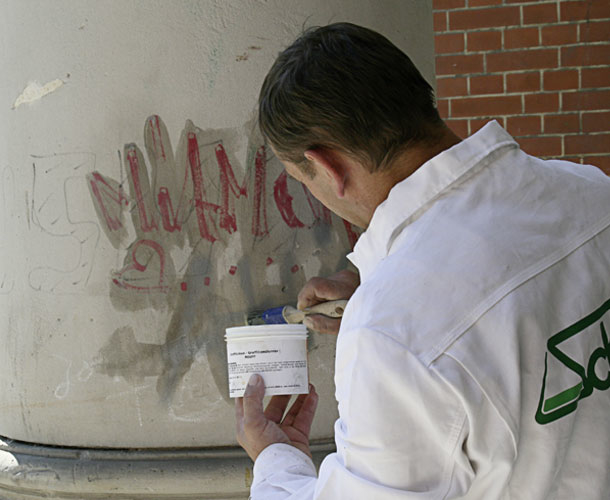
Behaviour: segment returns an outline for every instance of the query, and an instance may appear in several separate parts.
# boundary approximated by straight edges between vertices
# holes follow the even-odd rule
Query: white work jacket
[[[425,500],[459,498],[483,500],[507,499],[522,500],[558,499],[607,500],[610,496],[610,217],[610,179],[595,167],[554,160],[545,161],[526,155],[496,122],[491,122],[476,134],[436,156],[391,190],[349,257],[360,271],[361,283],[347,306],[338,337],[335,372],[336,394],[340,416],[335,425],[336,452],[325,458],[317,475],[311,460],[299,450],[283,443],[270,446],[255,460],[252,500]]]

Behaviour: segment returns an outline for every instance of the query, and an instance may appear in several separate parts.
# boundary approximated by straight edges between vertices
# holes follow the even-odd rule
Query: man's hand
[[[349,299],[360,284],[360,280],[358,274],[349,270],[343,270],[327,278],[313,278],[308,281],[301,290],[298,296],[297,308],[301,310],[319,303],[331,300],[345,299]],[[311,315],[306,317],[303,323],[309,328],[321,333],[338,334],[341,319],[334,319],[326,317],[322,315]]]
[[[309,394],[300,394],[284,417],[284,413],[291,397],[290,395],[273,396],[263,413],[263,398],[265,390],[264,381],[260,375],[253,375],[250,379],[243,398],[237,398],[235,403],[237,436],[238,442],[245,450],[253,461],[268,446],[275,443],[284,443],[294,446],[311,457],[309,446],[309,435],[318,401],[318,396],[313,385],[309,387]]]

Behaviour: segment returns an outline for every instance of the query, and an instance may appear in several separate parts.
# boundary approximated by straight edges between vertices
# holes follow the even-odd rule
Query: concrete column
[[[184,1],[6,0],[0,18],[0,58],[3,75],[0,92],[0,334],[0,498],[33,498],[52,492],[56,498],[199,498],[246,498],[252,464],[235,445],[233,403],[228,397],[224,328],[243,324],[246,312],[293,302],[306,279],[342,268],[355,236],[354,229],[329,213],[284,172],[262,141],[254,122],[257,95],[263,78],[278,52],[298,36],[303,27],[347,20],[376,29],[407,51],[431,82],[434,75],[431,2],[416,0],[214,0]],[[312,433],[319,460],[332,449],[332,426],[336,416],[333,380],[334,338],[312,334],[309,343],[310,374],[322,400]]]

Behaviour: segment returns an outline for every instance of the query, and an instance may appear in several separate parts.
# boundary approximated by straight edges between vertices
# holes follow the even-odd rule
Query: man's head
[[[435,107],[432,89],[408,57],[383,36],[371,30],[348,23],[339,23],[307,31],[279,55],[264,81],[259,98],[259,126],[281,160],[296,164],[304,173],[312,175],[304,152],[319,149],[334,149],[346,154],[358,161],[370,172],[383,171],[404,151],[411,146],[433,142],[442,123]]]

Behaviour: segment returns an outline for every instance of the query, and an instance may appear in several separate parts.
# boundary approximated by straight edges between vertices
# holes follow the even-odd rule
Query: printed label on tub
[[[242,397],[251,374],[259,373],[265,381],[265,395],[298,394],[308,393],[308,383],[306,342],[287,342],[280,348],[265,346],[266,342],[237,342],[228,345],[228,366],[230,398]]]

